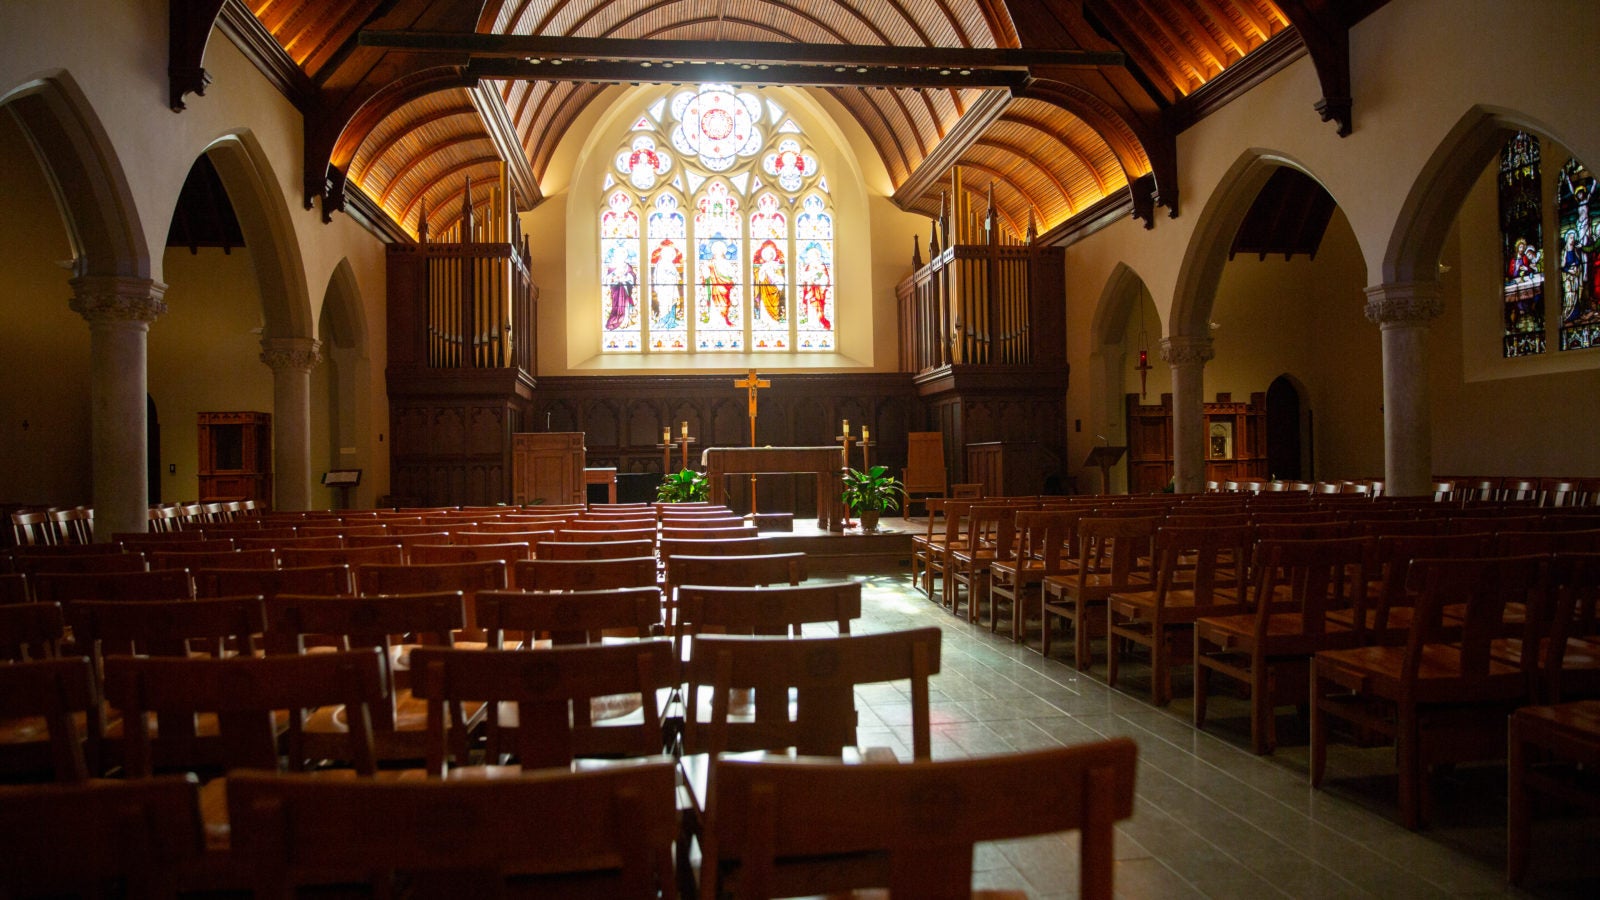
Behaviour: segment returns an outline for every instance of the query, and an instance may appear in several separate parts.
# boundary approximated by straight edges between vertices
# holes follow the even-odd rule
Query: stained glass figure
[[[1503,355],[1508,358],[1538,354],[1545,350],[1543,241],[1541,211],[1540,151],[1538,137],[1519,131],[1502,148],[1498,180],[1499,208],[1502,244],[1503,300]]]
[[[1557,227],[1562,296],[1562,313],[1558,335],[1558,349],[1562,351],[1600,347],[1600,224],[1591,219],[1591,208],[1597,186],[1596,176],[1573,157],[1563,166],[1557,192]]]
[[[676,195],[662,192],[657,198],[647,221],[647,236],[650,294],[649,343],[651,350],[659,352],[682,352],[688,350],[688,318],[685,299],[686,223]]]
[[[639,250],[639,219],[632,196],[618,189],[609,196],[607,209],[601,216],[601,279],[603,299],[602,350],[608,352],[637,352],[641,345],[641,329],[637,305]]]
[[[796,217],[797,259],[797,282],[799,291],[797,345],[800,350],[822,351],[834,349],[834,280],[833,276],[834,250],[832,215],[820,195],[810,194],[803,200],[801,213]]]
[[[788,233],[787,216],[781,208],[778,197],[771,193],[764,193],[756,201],[756,210],[750,218],[751,264],[751,282],[753,286],[751,347],[755,350],[786,350],[790,346],[787,310],[787,257]]]
[[[732,195],[726,181],[719,179],[711,182],[698,200],[694,220],[696,259],[695,348],[701,352],[735,351],[744,349],[742,247],[742,225],[738,199]]]

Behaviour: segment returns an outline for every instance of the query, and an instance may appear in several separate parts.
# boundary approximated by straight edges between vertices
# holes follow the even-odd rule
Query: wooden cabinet
[[[199,501],[234,500],[254,500],[267,507],[271,505],[273,494],[271,414],[262,412],[200,412],[198,416]]]
[[[1215,402],[1204,404],[1202,421],[1205,438],[1206,481],[1220,481],[1267,478],[1266,411],[1265,393],[1251,393],[1249,402],[1235,402],[1228,393],[1218,393]],[[1140,404],[1137,393],[1126,396],[1129,491],[1134,494],[1164,490],[1173,476],[1172,403],[1170,394],[1163,394],[1159,405]]]
[[[585,474],[585,436],[583,432],[549,432],[545,433],[518,433],[513,436],[513,503],[519,505],[584,503],[586,499]]]

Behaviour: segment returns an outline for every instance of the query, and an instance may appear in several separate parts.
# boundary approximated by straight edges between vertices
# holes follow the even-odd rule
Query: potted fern
[[[686,468],[679,472],[665,474],[658,488],[657,502],[680,502],[703,501],[708,497],[708,482],[704,474]]]
[[[892,511],[898,509],[904,489],[899,480],[887,474],[887,466],[873,466],[865,472],[848,467],[843,478],[844,490],[840,498],[860,520],[864,531],[876,531],[882,511]]]

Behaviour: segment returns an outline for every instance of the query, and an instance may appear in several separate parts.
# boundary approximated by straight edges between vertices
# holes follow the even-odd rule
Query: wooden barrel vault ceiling
[[[753,67],[830,94],[870,138],[895,188],[893,201],[904,209],[935,216],[953,164],[963,167],[965,187],[993,197],[1000,225],[1019,237],[1032,225],[1048,236],[1085,212],[1119,203],[1153,226],[1156,205],[1178,214],[1175,135],[1226,97],[1220,86],[1232,79],[1237,92],[1305,51],[1314,61],[1325,94],[1315,110],[1346,134],[1351,126],[1347,30],[1384,0],[419,0],[171,0],[172,105],[179,110],[209,81],[202,64],[212,25],[218,25],[305,114],[305,203],[357,213],[395,240],[415,239],[424,209],[433,233],[457,220],[466,186],[508,178],[518,208],[537,206],[555,147],[608,84],[686,81],[713,68],[737,47],[747,83]]]

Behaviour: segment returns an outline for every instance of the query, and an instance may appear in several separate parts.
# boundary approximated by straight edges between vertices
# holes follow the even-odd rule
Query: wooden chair
[[[198,786],[191,775],[126,781],[98,781],[67,785],[12,786],[0,788],[0,833],[7,835],[0,853],[0,894],[10,897],[61,896],[116,896],[175,899],[188,871],[199,864],[204,852]]]
[[[331,642],[338,650],[378,649],[382,655],[387,702],[369,704],[374,754],[382,760],[420,760],[430,751],[427,704],[412,692],[413,673],[410,658],[418,642],[450,647],[465,618],[462,594],[458,591],[441,592],[355,597],[306,597],[281,595],[268,602],[269,648],[275,652],[308,653],[312,641]],[[337,759],[348,743],[352,712],[342,707],[325,706],[312,713],[303,724],[303,747],[308,756]],[[448,709],[451,746],[458,760],[466,759],[470,729],[483,720],[483,709],[452,703]]]
[[[913,759],[931,759],[931,730],[927,682],[939,669],[939,629],[927,628],[907,631],[822,638],[736,637],[704,634],[695,639],[686,672],[684,752],[680,765],[688,797],[678,846],[680,869],[686,872],[693,840],[700,843],[703,859],[717,860],[715,843],[708,847],[709,836],[722,833],[713,816],[719,786],[712,776],[711,761],[726,751],[794,749],[801,754],[838,757],[857,744],[856,686],[864,684],[905,680],[910,683]],[[716,897],[722,867],[701,865],[699,893],[706,900]],[[735,690],[748,691],[754,702],[753,713],[735,716],[730,698]],[[699,691],[710,690],[709,710],[701,710]]]
[[[1120,660],[1129,642],[1151,648],[1151,701],[1161,707],[1172,700],[1171,667],[1192,662],[1194,623],[1200,618],[1244,614],[1247,610],[1244,599],[1251,531],[1247,524],[1210,527],[1160,527],[1155,534],[1156,580],[1153,589],[1113,593],[1108,600],[1107,682],[1116,686]]]
[[[151,551],[147,553],[150,570],[175,569],[269,569],[278,566],[276,554],[274,549],[260,548],[213,552],[191,552]]]
[[[72,574],[41,574],[31,579],[35,599],[41,602],[59,602],[65,605],[76,600],[166,600],[189,599],[193,597],[193,587],[188,571],[179,569],[147,572]]]
[[[777,584],[797,585],[806,579],[806,555],[802,552],[776,554],[713,556],[683,555],[674,556],[666,561],[666,582],[669,591],[680,585],[735,586],[751,586]]]
[[[538,548],[541,543],[554,540],[557,533],[553,530],[532,530],[518,528],[492,531],[477,530],[469,531],[453,531],[452,536],[454,544],[467,545],[513,543],[525,543],[533,550],[535,556],[538,552]]]
[[[428,594],[452,591],[461,591],[465,602],[465,619],[459,640],[482,641],[482,635],[475,622],[475,596],[479,590],[504,590],[510,586],[509,567],[501,559],[460,563],[388,565],[359,565],[355,570],[357,594],[364,596],[387,594]]]
[[[1076,570],[1043,579],[1041,610],[1041,652],[1048,657],[1052,644],[1053,616],[1074,624],[1074,663],[1081,670],[1092,668],[1091,636],[1105,633],[1105,604],[1111,594],[1148,587],[1152,584],[1153,537],[1159,518],[1145,515],[1106,518],[1085,516],[1078,523],[1078,556]],[[1025,637],[1019,634],[1012,637],[1019,642]]]
[[[292,538],[241,536],[231,539],[240,550],[265,549],[274,549],[281,555],[292,551],[315,550],[337,550],[345,547],[344,538],[340,534],[297,536]]]
[[[0,664],[0,770],[9,778],[46,776],[62,782],[82,782],[88,779],[93,750],[84,751],[88,736],[82,723],[99,705],[100,696],[89,659],[81,657],[39,659]]]
[[[861,615],[861,582],[823,582],[804,585],[728,586],[686,585],[678,589],[674,634],[678,658],[684,658],[685,639],[691,639],[709,628],[732,634],[801,636],[804,624],[832,623],[842,637],[851,634],[850,622]]]
[[[1428,805],[1427,769],[1431,764],[1501,759],[1507,748],[1506,720],[1511,710],[1530,701],[1532,653],[1518,667],[1494,660],[1492,652],[1507,602],[1524,600],[1541,581],[1543,560],[1537,556],[1413,561],[1410,577],[1420,593],[1405,647],[1374,646],[1326,650],[1316,653],[1311,669],[1311,785],[1320,786],[1324,776],[1330,715],[1396,740],[1399,772],[1399,801],[1402,823],[1413,830],[1424,822]],[[1468,611],[1458,641],[1440,642],[1443,606],[1465,599]]]
[[[1028,595],[1041,597],[1045,578],[1067,574],[1069,568],[1077,523],[1084,514],[1082,510],[1053,511],[1025,511],[1017,514],[1018,550],[1011,559],[997,559],[991,564],[989,581],[990,611],[989,625],[991,633],[996,633],[1000,616],[999,607],[1003,601],[1009,608],[1012,640],[1025,633],[1028,608],[1040,608]]]
[[[148,777],[155,770],[152,724],[165,736],[172,721],[204,714],[215,716],[222,753],[218,768],[228,771],[238,768],[278,769],[280,722],[287,724],[286,763],[291,770],[303,770],[309,762],[300,742],[301,727],[309,708],[341,704],[360,712],[352,716],[348,742],[338,755],[352,761],[357,773],[370,776],[376,772],[368,707],[388,700],[378,651],[370,650],[311,654],[306,656],[235,657],[224,659],[133,657],[112,656],[105,660],[105,697],[123,719],[123,766],[129,777]],[[227,811],[228,778],[218,777],[206,782],[200,796],[208,848],[225,851],[229,838]]]
[[[579,541],[575,542],[551,540],[539,545],[537,553],[539,559],[571,561],[652,557],[655,552],[654,542],[646,540],[626,541],[599,541],[593,542]]]
[[[747,537],[739,538],[707,539],[662,539],[659,543],[660,558],[666,562],[679,555],[708,556],[745,556],[765,553],[764,539]]]
[[[751,538],[759,537],[759,532],[754,525],[742,525],[738,526],[714,527],[698,527],[668,526],[661,529],[660,538],[667,540],[698,539],[712,540],[719,539]]]
[[[533,558],[533,546],[527,543],[501,543],[481,544],[417,545],[410,548],[410,562],[414,565],[463,563],[490,561],[499,561],[505,563],[508,573],[508,587],[516,587],[514,563]]]
[[[20,602],[0,605],[0,661],[24,661],[55,658],[59,656],[66,633],[65,621],[60,604]]]
[[[484,591],[478,595],[478,618],[487,635],[489,649],[502,649],[509,633],[524,632],[547,637],[556,646],[600,642],[603,634],[622,634],[641,639],[657,635],[663,626],[660,590],[652,586],[603,590],[559,592],[525,591]]]
[[[702,875],[710,882],[735,859],[739,865],[731,896],[744,900],[851,887],[887,887],[893,897],[951,898],[977,896],[972,890],[974,844],[1066,830],[1080,830],[1078,896],[1087,900],[1110,900],[1114,895],[1114,823],[1132,816],[1137,746],[1128,738],[1089,744],[971,759],[898,765],[850,764],[828,759],[748,760],[725,758],[715,762],[716,798],[710,817],[715,830],[706,836]],[[780,861],[849,855],[879,863],[865,880],[819,884],[786,881]]]
[[[569,542],[598,541],[610,542],[621,541],[656,541],[658,530],[653,526],[647,528],[627,529],[563,530],[557,532],[556,539]]]
[[[588,756],[647,756],[662,752],[663,734],[659,704],[654,700],[678,684],[670,643],[661,639],[615,644],[555,647],[535,650],[457,650],[422,647],[412,653],[413,692],[427,702],[429,743],[426,769],[435,778],[452,774],[445,758],[447,732],[444,726],[447,704],[484,704],[490,748],[494,748],[488,767],[454,769],[455,777],[496,777],[540,768],[567,767],[577,758]],[[638,705],[639,715],[608,719],[596,717],[595,698],[634,694],[650,700]],[[519,762],[513,770],[499,765],[502,753],[509,751]]]
[[[554,591],[580,591],[643,587],[654,587],[657,583],[657,563],[653,555],[619,559],[585,560],[538,559],[519,562],[515,566],[517,584],[521,590]]]
[[[966,501],[956,502],[934,498],[927,500],[928,512],[925,534],[912,536],[911,578],[914,584],[918,584],[925,595],[932,599],[932,580],[935,574],[942,574],[943,547],[956,539],[962,534],[962,522],[971,503]],[[936,510],[943,512],[943,519],[936,518],[933,514]]]
[[[1510,715],[1508,744],[1507,881],[1520,886],[1526,878],[1532,844],[1534,796],[1547,797],[1560,803],[1579,806],[1591,815],[1600,813],[1600,797],[1589,775],[1600,762],[1600,699],[1558,704],[1523,707]]]
[[[241,772],[229,789],[230,818],[234,821],[234,853],[260,897],[292,897],[297,887],[365,881],[374,896],[505,896],[511,887],[542,897],[652,898],[669,894],[674,881],[671,844],[676,832],[673,765],[669,759],[655,759],[636,765],[576,773],[542,772],[488,781],[340,781]]]
[[[926,548],[927,556],[923,575],[927,593],[932,600],[932,580],[937,576],[940,580],[940,601],[949,609],[948,597],[950,589],[952,554],[967,547],[968,520],[972,514],[975,503],[968,501],[947,501],[944,505],[944,535],[942,541],[928,537]]]
[[[943,587],[943,604],[948,611],[958,615],[962,589],[965,585],[968,606],[967,621],[977,624],[988,595],[990,565],[997,560],[1015,561],[1015,547],[1017,506],[1012,504],[989,505],[982,504],[972,507],[969,513],[967,535],[964,547],[953,549],[948,555]]]
[[[39,555],[18,553],[13,560],[15,570],[20,574],[35,575],[49,573],[72,574],[143,572],[148,570],[145,554],[137,552],[128,553],[117,552],[113,553]],[[89,545],[98,548],[106,545]],[[80,545],[64,545],[75,548]]]
[[[11,513],[11,521],[16,545],[21,546],[54,545],[63,543],[55,522],[48,511],[17,511]]]
[[[192,573],[197,597],[258,596],[268,599],[283,594],[322,596],[349,596],[355,593],[350,567],[345,564],[307,567],[274,569],[232,569],[202,570]]]
[[[1248,612],[1199,618],[1194,625],[1194,719],[1196,728],[1205,726],[1210,674],[1218,673],[1245,684],[1249,689],[1252,750],[1259,755],[1272,752],[1277,742],[1274,708],[1288,703],[1303,709],[1306,699],[1311,657],[1319,651],[1357,647],[1362,643],[1367,584],[1375,567],[1373,542],[1362,537],[1307,541],[1261,541],[1256,545]],[[1328,611],[1354,607],[1354,628],[1328,620]]]
[[[284,569],[344,565],[354,568],[363,565],[379,565],[396,566],[404,564],[404,555],[399,543],[361,547],[303,548],[282,548],[278,550],[279,563]]]
[[[409,563],[411,547],[424,544],[450,544],[450,536],[449,531],[431,530],[426,532],[397,534],[393,533],[371,534],[373,535],[347,534],[343,539],[343,546],[350,548],[399,544],[402,549],[403,558]]]
[[[1408,587],[1411,561],[1421,558],[1471,558],[1489,555],[1492,539],[1489,534],[1470,535],[1383,535],[1376,538],[1374,564],[1375,590],[1368,590],[1371,602],[1363,606],[1363,642],[1390,645],[1403,645],[1411,623],[1415,594]],[[1351,628],[1355,627],[1354,609],[1330,611],[1329,620]]]

